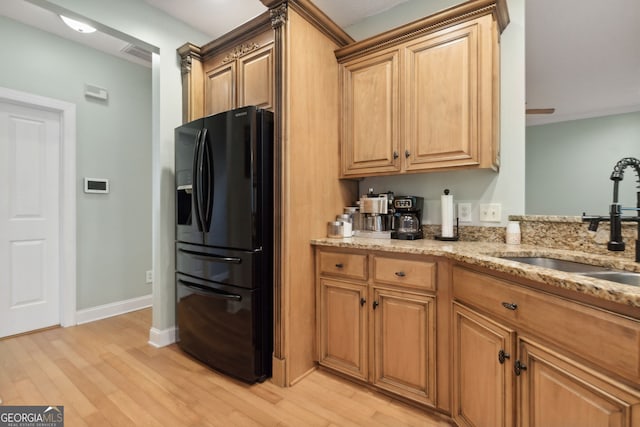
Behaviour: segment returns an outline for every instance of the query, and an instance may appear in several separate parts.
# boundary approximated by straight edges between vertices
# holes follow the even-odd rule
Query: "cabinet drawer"
[[[556,344],[560,347],[634,382],[640,382],[640,322],[593,307],[588,306],[536,290],[530,289],[477,272],[455,267],[453,271],[453,294],[455,299],[484,310],[491,315],[510,322],[519,329],[528,331]]]
[[[415,287],[432,290],[436,290],[436,263],[419,260],[412,260],[374,256],[373,259],[373,278],[376,282],[389,284]]]
[[[367,256],[364,254],[357,254],[328,251],[319,251],[318,256],[318,265],[320,274],[363,280],[367,280]]]

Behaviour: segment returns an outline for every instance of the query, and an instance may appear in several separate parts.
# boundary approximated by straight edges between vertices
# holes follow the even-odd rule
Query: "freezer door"
[[[266,332],[265,323],[269,323],[263,310],[262,289],[250,290],[228,286],[216,286],[201,280],[177,274],[177,306],[178,344],[185,351],[216,370],[250,383],[263,380],[271,375],[271,347],[270,332]]]
[[[272,148],[272,133],[264,129],[263,114],[257,114],[256,107],[247,107],[204,118],[204,125],[206,134],[203,153],[204,163],[202,169],[211,180],[207,183],[207,199],[203,201],[206,214],[204,220],[206,231],[203,243],[208,246],[241,249],[257,249],[271,244],[270,238],[265,238],[265,231],[271,232],[273,227],[272,206],[272,172],[270,155],[265,159],[264,151]]]
[[[188,244],[178,243],[176,247],[176,271],[198,278],[221,284],[236,286],[249,289],[268,285],[272,281],[263,279],[268,272],[263,273],[263,251],[242,251],[208,247]]]

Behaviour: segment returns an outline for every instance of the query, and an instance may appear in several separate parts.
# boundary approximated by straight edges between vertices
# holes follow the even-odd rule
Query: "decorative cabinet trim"
[[[222,59],[222,64],[227,63],[235,60],[251,52],[260,48],[260,43],[250,42],[248,43],[244,43],[236,47]]]
[[[339,62],[366,54],[371,51],[393,46],[437,30],[490,13],[495,17],[500,34],[509,22],[506,0],[472,0],[450,8],[400,27],[346,46],[336,50],[335,54]]]
[[[287,2],[284,2],[279,5],[271,9],[270,10],[271,25],[274,30],[280,27],[285,24],[287,20],[288,4]]]

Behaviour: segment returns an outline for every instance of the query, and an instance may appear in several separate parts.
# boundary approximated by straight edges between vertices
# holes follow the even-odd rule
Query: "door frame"
[[[60,218],[59,222],[60,260],[60,324],[64,327],[76,325],[76,105],[68,102],[3,87],[0,87],[0,101],[21,105],[26,107],[52,111],[60,116],[61,133],[60,144]]]

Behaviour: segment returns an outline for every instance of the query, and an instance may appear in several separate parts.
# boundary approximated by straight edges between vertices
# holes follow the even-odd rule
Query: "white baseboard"
[[[157,348],[167,346],[176,342],[176,327],[172,327],[167,329],[162,330],[152,327],[149,334],[149,344]]]
[[[150,294],[144,296],[116,302],[76,311],[76,323],[81,324],[90,322],[138,310],[145,308],[151,307],[152,303],[152,295]]]

